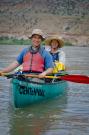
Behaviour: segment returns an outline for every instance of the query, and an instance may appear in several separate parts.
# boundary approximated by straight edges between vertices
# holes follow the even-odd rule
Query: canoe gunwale
[[[13,78],[12,81],[12,83],[15,79],[16,80],[26,83],[29,83],[41,85],[52,85],[59,84],[60,82],[60,84],[65,82],[67,81],[62,80],[51,82],[44,82],[46,81],[42,82],[39,82],[30,80],[26,78],[26,79]],[[15,83],[16,83],[16,82],[15,81]]]

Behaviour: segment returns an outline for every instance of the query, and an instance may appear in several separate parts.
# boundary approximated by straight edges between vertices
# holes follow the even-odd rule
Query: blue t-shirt
[[[44,64],[45,69],[51,68],[55,67],[54,66],[53,62],[52,57],[49,52],[48,52],[42,47],[41,46],[42,52],[42,54],[41,54],[44,59],[44,62],[45,66]],[[28,52],[28,48],[24,48],[26,49],[23,49],[19,56],[17,58],[18,63],[21,64],[23,63],[23,59],[27,52]]]

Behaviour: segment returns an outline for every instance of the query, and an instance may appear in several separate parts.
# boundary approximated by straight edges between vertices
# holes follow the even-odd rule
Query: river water
[[[50,101],[46,101],[41,103],[32,105],[26,108],[18,109],[13,108],[11,104],[11,93],[10,80],[4,77],[0,77],[0,135],[89,135],[89,85],[87,84],[81,84],[68,82],[68,87],[67,94],[63,95],[61,98],[57,98]],[[64,47],[63,50],[65,51],[67,60],[66,64],[68,68],[68,73],[71,74],[80,74],[89,75],[89,47]],[[0,46],[0,69],[7,66],[10,63],[14,60],[19,53],[25,46],[7,46],[2,45],[4,46]]]

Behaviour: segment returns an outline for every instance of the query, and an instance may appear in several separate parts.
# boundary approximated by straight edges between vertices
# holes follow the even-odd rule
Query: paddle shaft
[[[59,79],[72,82],[79,83],[89,84],[89,77],[85,75],[64,75],[62,76],[44,76],[44,78],[48,78],[51,79],[56,78],[54,79]],[[31,74],[23,74],[19,75],[18,73],[18,75],[12,74],[4,74],[1,76],[5,76],[9,78],[13,78],[15,76],[22,76],[26,77],[39,78],[39,75]]]
[[[72,82],[80,83],[89,84],[89,77],[84,75],[65,75],[61,76],[46,76],[43,78],[52,78],[59,79]],[[38,75],[32,75],[30,74],[25,76],[30,77],[36,77],[37,79]]]

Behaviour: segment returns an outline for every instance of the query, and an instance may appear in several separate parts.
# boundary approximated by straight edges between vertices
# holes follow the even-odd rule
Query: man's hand
[[[46,72],[44,72],[38,75],[39,78],[44,78],[46,76]]]
[[[0,70],[0,76],[4,75],[3,74],[2,70],[1,72]]]

